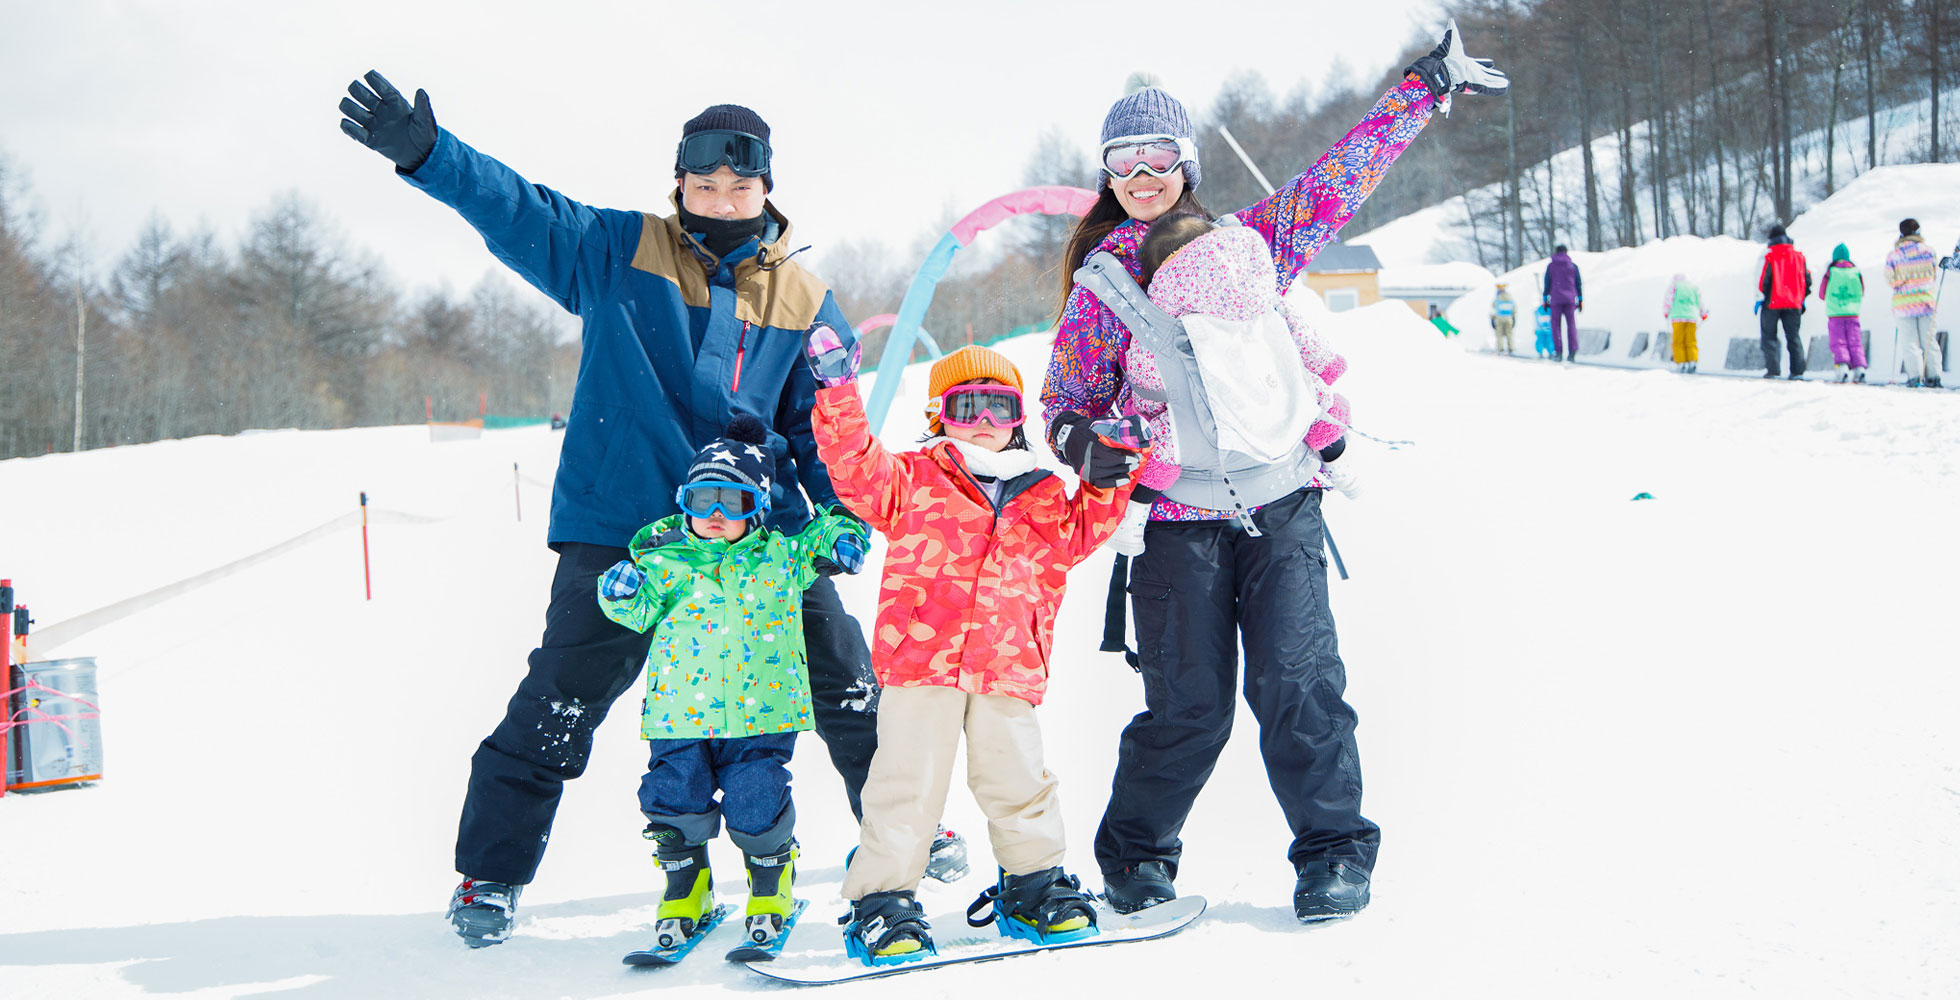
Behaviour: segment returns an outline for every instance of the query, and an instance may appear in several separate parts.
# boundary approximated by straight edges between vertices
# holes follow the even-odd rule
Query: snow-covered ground
[[[1285,831],[1248,731],[1239,732],[1193,814],[1179,889],[1212,899],[1204,920],[1177,937],[835,988],[839,995],[1795,997],[1953,996],[1960,992],[1960,754],[1953,497],[1960,495],[1960,412],[1952,395],[1557,366],[1464,353],[1395,302],[1319,319],[1354,368],[1343,382],[1363,431],[1418,443],[1395,450],[1359,441],[1346,458],[1367,490],[1358,502],[1329,498],[1329,522],[1354,579],[1332,583],[1368,782],[1367,810],[1386,830],[1372,908],[1350,922],[1304,930],[1292,920]],[[363,600],[360,536],[348,529],[38,654],[97,658],[108,774],[98,786],[0,799],[0,995],[12,997],[698,997],[758,989],[757,979],[706,955],[670,971],[634,972],[617,959],[646,940],[659,886],[634,800],[643,755],[630,702],[601,728],[591,770],[569,786],[550,849],[509,944],[468,952],[441,919],[469,753],[500,715],[538,632],[553,558],[541,543],[555,435],[529,428],[437,445],[414,427],[209,438],[0,462],[0,570],[45,627],[258,551],[372,501],[373,601]],[[1045,727],[1072,834],[1069,865],[1096,883],[1090,847],[1121,726],[1140,706],[1140,683],[1115,655],[1096,652],[1108,555],[1081,566],[1060,622]],[[796,763],[807,934],[831,934],[842,859],[856,833],[825,757],[809,737]],[[916,365],[887,426],[891,441],[909,440],[924,393]],[[988,867],[983,820],[958,792],[948,815]],[[958,908],[982,888],[978,878],[927,892],[930,910]],[[1048,345],[1032,336],[1004,345],[1035,383]],[[868,622],[876,583],[871,571],[843,583],[846,603]],[[736,852],[716,843],[722,894],[742,898]]]

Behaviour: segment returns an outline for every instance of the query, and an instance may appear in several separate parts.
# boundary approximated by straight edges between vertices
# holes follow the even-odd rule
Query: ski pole
[[[1340,578],[1344,580],[1349,579],[1349,575],[1345,568],[1344,564],[1330,531],[1323,520],[1323,534],[1329,550],[1334,560]]]

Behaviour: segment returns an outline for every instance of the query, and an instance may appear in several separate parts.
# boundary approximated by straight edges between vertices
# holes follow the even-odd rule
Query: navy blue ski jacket
[[[852,330],[823,282],[789,259],[790,226],[772,204],[764,207],[771,222],[765,235],[719,260],[681,229],[676,189],[673,216],[591,208],[526,179],[441,129],[428,161],[403,179],[454,209],[478,231],[494,255],[584,323],[580,364],[554,486],[548,540],[625,547],[639,528],[677,512],[674,495],[697,449],[721,435],[734,412],[749,412],[767,425],[776,463],[769,523],[787,533],[799,531],[810,520],[810,504],[793,490],[796,483],[818,505],[838,503],[827,470],[817,454],[810,427],[815,383],[803,359],[807,329],[820,320],[847,337]]]

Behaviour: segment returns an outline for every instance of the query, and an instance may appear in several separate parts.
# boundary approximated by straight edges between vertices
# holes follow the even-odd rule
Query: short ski
[[[622,958],[622,962],[627,965],[643,967],[661,967],[678,963],[703,939],[722,923],[728,912],[728,905],[719,905],[702,921],[696,926],[694,933],[684,938],[665,944],[657,940],[654,947],[629,953]]]
[[[795,925],[798,918],[808,905],[808,900],[797,900],[793,909],[784,919],[781,928],[770,934],[767,928],[752,926],[751,922],[768,915],[747,918],[744,924],[745,942],[727,953],[726,960],[733,962],[767,962],[777,958]]]
[[[1047,945],[1005,937],[990,929],[936,941],[937,955],[891,965],[868,966],[845,955],[840,931],[826,934],[813,931],[774,962],[747,965],[751,972],[774,980],[803,985],[820,985],[856,981],[1049,951],[1125,943],[1169,936],[1185,928],[1203,913],[1206,903],[1202,896],[1185,896],[1129,914],[1119,914],[1100,904],[1097,909],[1099,935]],[[933,928],[963,928],[966,920],[960,915],[941,915],[931,920]]]

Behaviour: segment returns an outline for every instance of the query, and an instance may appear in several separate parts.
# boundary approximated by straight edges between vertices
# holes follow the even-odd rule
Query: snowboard
[[[773,980],[800,985],[823,985],[879,978],[1036,953],[1148,940],[1176,934],[1199,918],[1207,903],[1202,896],[1185,896],[1129,914],[1119,914],[1099,903],[1097,910],[1099,934],[1091,937],[1046,945],[1001,935],[992,925],[977,929],[969,928],[962,912],[936,915],[930,922],[936,933],[937,955],[891,965],[869,966],[845,954],[841,929],[827,933],[807,932],[798,947],[788,949],[772,963],[747,965],[749,971]]]
[[[808,905],[808,900],[797,900],[794,907],[784,920],[781,928],[773,939],[757,943],[752,937],[728,952],[725,959],[732,962],[772,961],[778,957],[793,930],[797,920]]]
[[[663,967],[678,963],[722,923],[730,910],[726,904],[718,904],[708,917],[699,924],[692,935],[668,947],[662,947],[657,941],[653,947],[628,953],[622,959],[623,964],[640,967]]]

